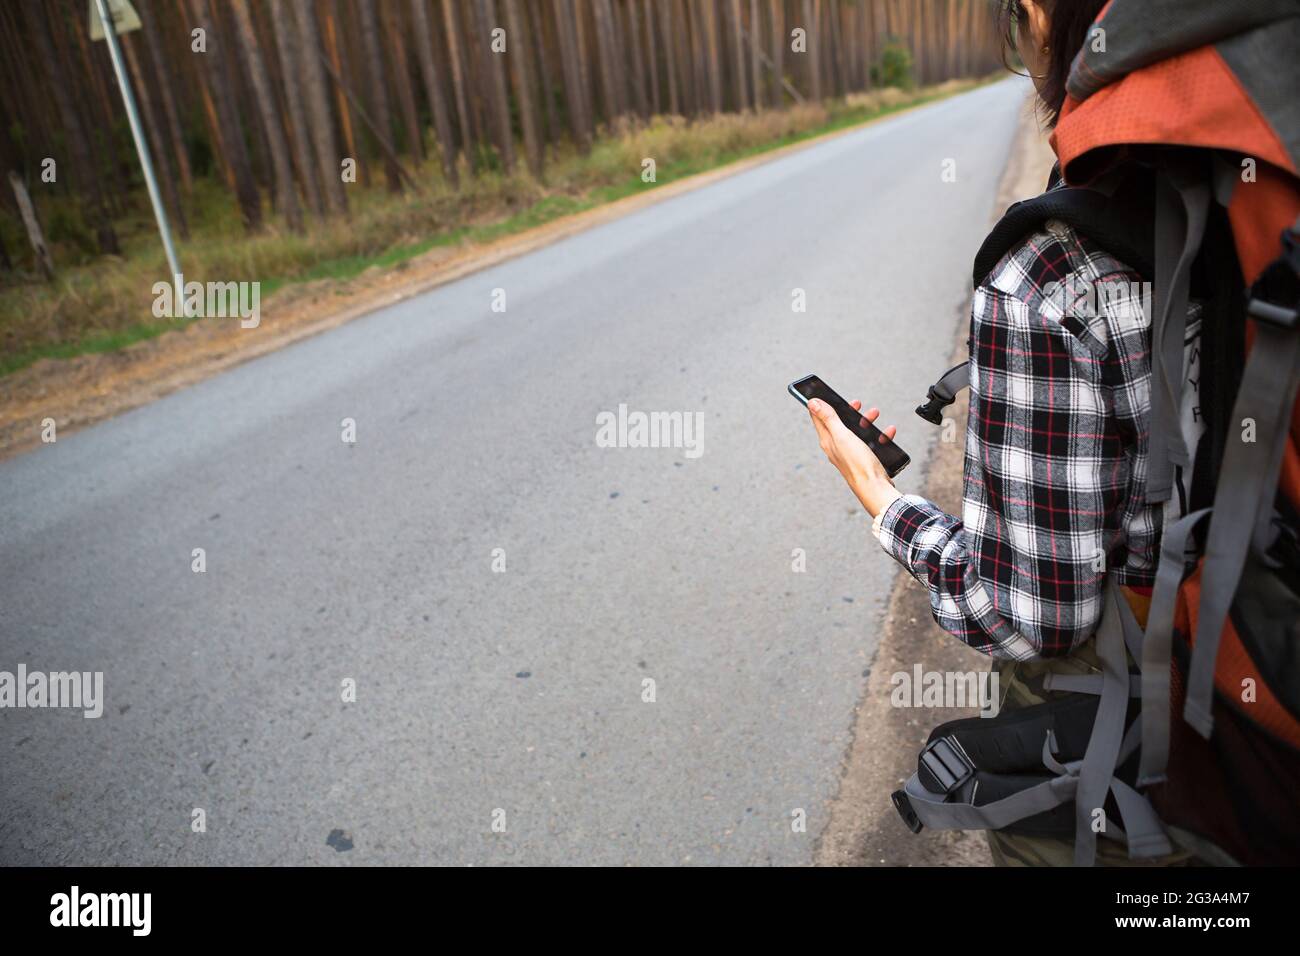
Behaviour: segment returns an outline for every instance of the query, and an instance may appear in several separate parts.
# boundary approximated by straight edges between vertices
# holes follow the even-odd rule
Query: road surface
[[[70,709],[0,709],[0,864],[802,864],[825,824],[894,573],[785,385],[811,370],[848,395],[881,405],[915,462],[899,485],[919,489],[934,431],[910,412],[947,359],[1026,88],[1011,79],[836,137],[352,322],[0,465],[0,670],[103,672],[104,716],[91,720]],[[700,450],[598,446],[596,418],[619,409],[701,414]],[[355,420],[355,443],[342,441],[342,420]],[[199,547],[207,570],[191,570]]]

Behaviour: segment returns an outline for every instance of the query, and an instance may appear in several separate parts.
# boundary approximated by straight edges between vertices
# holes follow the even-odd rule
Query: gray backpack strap
[[[1076,805],[1075,865],[1090,866],[1095,862],[1097,833],[1092,829],[1093,813],[1103,806],[1116,768],[1125,731],[1130,684],[1125,644],[1125,631],[1139,629],[1130,609],[1119,593],[1119,589],[1112,577],[1105,589],[1105,604],[1096,638],[1096,648],[1102,667],[1103,687],[1093,728],[1080,769]]]
[[[932,793],[922,785],[917,775],[913,774],[903,787],[913,812],[922,824],[937,829],[970,829],[985,830],[1000,829],[1068,802],[1074,798],[1079,778],[1073,774],[1055,777],[990,803],[978,806],[971,803],[946,800],[944,795]]]
[[[1156,181],[1155,254],[1155,275],[1152,290],[1152,362],[1150,444],[1147,497],[1151,502],[1167,501],[1173,494],[1174,465],[1186,468],[1190,463],[1180,424],[1184,347],[1191,267],[1203,239],[1211,196],[1211,182],[1208,173],[1193,162],[1175,160],[1166,165]]]
[[[1134,720],[1126,730],[1117,759],[1117,765],[1123,765],[1138,749],[1141,743],[1141,720]]]
[[[1169,525],[1164,531],[1141,660],[1141,754],[1137,782],[1140,787],[1163,781],[1168,758],[1170,727],[1170,678],[1173,628],[1177,595],[1184,574],[1186,545],[1190,533],[1210,513],[1207,507],[1188,514]]]
[[[1104,683],[1104,676],[1099,674],[1063,674],[1048,672],[1043,679],[1044,690],[1101,695]],[[1137,675],[1130,675],[1129,693],[1132,698],[1142,696],[1142,687],[1140,679]]]
[[[1289,325],[1253,302],[1247,311],[1256,321],[1256,335],[1241,381],[1230,427],[1242,427],[1247,420],[1254,421],[1254,441],[1229,441],[1224,453],[1206,545],[1195,643],[1193,648],[1183,717],[1206,739],[1212,732],[1213,675],[1223,630],[1252,541],[1257,535],[1261,510],[1271,517],[1284,445],[1288,440],[1290,417],[1300,376],[1300,332],[1295,328],[1296,314],[1291,309]]]
[[[1157,814],[1146,797],[1116,778],[1111,779],[1111,792],[1115,798],[1124,826],[1122,831],[1115,827],[1127,844],[1130,859],[1150,858],[1164,856],[1173,852],[1172,845]]]

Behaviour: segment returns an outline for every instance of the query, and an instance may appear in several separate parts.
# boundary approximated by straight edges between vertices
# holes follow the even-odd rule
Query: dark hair
[[[1088,32],[1107,0],[1043,0],[1051,17],[1047,45],[1050,52],[1049,63],[1042,81],[1039,96],[1048,126],[1055,127],[1067,95],[1066,84],[1075,56],[1088,38]],[[1026,18],[1018,0],[999,0],[997,8],[998,31],[1003,40],[1002,57],[1004,67],[1018,73],[1007,56],[1016,54],[1016,29],[1024,26]]]

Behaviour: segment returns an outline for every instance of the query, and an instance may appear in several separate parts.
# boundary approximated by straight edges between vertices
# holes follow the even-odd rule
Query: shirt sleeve
[[[1069,254],[1058,248],[1059,236],[1031,237],[1022,253],[1005,261],[975,296],[972,316],[970,412],[966,437],[962,517],[952,516],[921,496],[899,496],[876,519],[876,535],[887,552],[928,589],[933,614],[939,625],[973,648],[999,658],[1024,659],[1065,654],[1093,634],[1099,620],[1106,572],[1126,562],[1124,522],[1141,490],[1133,486],[1134,450],[1145,420],[1142,363],[1146,361],[1141,303],[1112,298],[1090,314],[1077,305],[1064,309],[1042,292],[1056,280],[1067,280]],[[1129,336],[1121,353],[1115,351],[1115,333]],[[1102,281],[1094,270],[1089,281]]]

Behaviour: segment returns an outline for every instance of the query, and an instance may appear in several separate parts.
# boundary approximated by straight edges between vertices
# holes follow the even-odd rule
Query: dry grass
[[[389,195],[378,183],[382,178],[376,166],[373,186],[349,185],[350,219],[310,222],[304,235],[291,234],[268,208],[267,225],[256,235],[244,234],[232,197],[212,181],[200,181],[187,204],[192,234],[178,249],[187,280],[260,281],[264,297],[287,283],[324,277],[347,279],[373,266],[387,267],[441,244],[490,240],[647,188],[640,177],[644,157],[655,158],[659,185],[807,136],[865,121],[883,112],[969,88],[978,82],[967,80],[914,91],[890,89],[852,95],[846,100],[757,113],[725,114],[689,123],[680,117],[658,117],[646,123],[622,123],[599,138],[587,157],[564,145],[550,151],[544,183],[523,172],[508,177],[496,170],[462,171],[462,189],[452,190],[432,160],[415,172],[424,194]],[[119,258],[88,255],[74,209],[64,200],[40,201],[42,215],[58,219],[69,239],[53,242],[59,276],[49,285],[29,276],[0,290],[0,375],[38,359],[112,350],[156,334],[178,323],[152,317],[153,283],[167,279],[167,268],[143,191],[133,196],[133,213],[117,223],[125,254]],[[23,248],[14,223],[3,223],[8,249]]]

